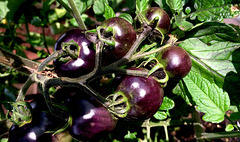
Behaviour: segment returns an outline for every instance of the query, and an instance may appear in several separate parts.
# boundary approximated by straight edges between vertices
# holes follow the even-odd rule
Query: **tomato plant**
[[[236,0],[218,0],[214,1],[198,0],[191,1],[185,0],[122,0],[118,1],[96,0],[79,1],[75,0],[29,0],[14,1],[10,0],[1,0],[0,5],[0,104],[0,137],[1,141],[87,141],[202,141],[206,140],[215,141],[239,141],[240,133],[240,111],[239,86],[240,56],[239,52],[240,42],[240,21],[237,17],[240,13],[240,3]],[[28,100],[32,97],[34,101]]]

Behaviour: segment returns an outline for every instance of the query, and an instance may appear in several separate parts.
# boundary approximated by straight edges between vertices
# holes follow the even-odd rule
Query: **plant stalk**
[[[19,92],[18,96],[17,97],[16,102],[24,101],[25,95],[28,89],[34,82],[34,74],[31,74],[28,78],[26,82],[25,82],[23,86]]]
[[[168,141],[169,141],[169,140],[168,132],[167,125],[162,126],[164,127],[165,135],[165,140]]]
[[[160,52],[161,51],[166,48],[170,46],[172,44],[167,44],[163,46],[153,50],[146,52],[141,54],[137,53],[131,57],[130,61],[132,61],[145,57],[154,53]]]
[[[55,51],[51,54],[49,54],[51,55],[47,57],[39,66],[37,71],[39,72],[43,70],[46,65],[53,60],[58,58],[64,55],[66,55],[66,53],[62,50],[57,50],[59,51]]]
[[[225,114],[224,118],[225,116],[226,120],[227,118],[229,122],[239,131],[240,131],[240,129],[229,117]]]
[[[69,3],[73,11],[72,13],[78,24],[80,29],[85,30],[87,30],[87,28],[83,21],[81,17],[81,15],[78,9],[77,8],[75,3],[74,0],[68,0]]]
[[[225,138],[229,138],[238,137],[239,139],[240,135],[240,132],[238,131],[235,131],[231,132],[224,132],[210,133],[201,133],[200,137],[197,139],[216,139]]]
[[[65,3],[61,0],[55,0],[62,6],[73,16],[73,12],[71,8]]]

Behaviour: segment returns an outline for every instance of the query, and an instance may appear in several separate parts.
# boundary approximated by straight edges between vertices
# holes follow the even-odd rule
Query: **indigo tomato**
[[[67,102],[68,109],[69,107],[69,112],[72,117],[72,125],[68,128],[70,135],[74,138],[78,140],[85,141],[94,141],[101,138],[105,134],[107,134],[115,128],[117,120],[113,119],[113,118],[112,114],[104,107],[96,102],[92,99],[87,98],[83,98],[81,95],[87,96],[85,95],[88,95],[83,92],[81,94],[77,94],[70,98],[68,104]]]
[[[94,69],[95,61],[95,53],[93,45],[93,43],[88,40],[85,35],[83,30],[77,29],[75,29],[68,31],[59,37],[59,38],[56,42],[55,46],[55,50],[62,50],[62,47],[63,43],[74,41],[80,48],[79,54],[77,59],[66,59],[67,57],[66,58],[62,57],[53,61],[53,64],[57,74],[60,76],[73,77],[78,77],[82,75],[86,74],[90,72]],[[79,47],[74,47],[76,45],[70,45],[73,46],[72,48],[77,48]]]
[[[155,27],[152,28],[154,28],[161,33],[164,34],[168,33],[168,32],[170,29],[170,18],[168,14],[162,9],[158,7],[151,7],[149,8],[143,12],[144,17],[147,22],[151,25]]]
[[[52,138],[52,133],[44,133],[47,131],[52,131],[56,130],[62,126],[66,122],[58,117],[54,116],[45,110],[48,110],[46,103],[42,94],[35,94],[33,95],[28,95],[25,97],[25,101],[29,102],[32,110],[32,121],[20,127],[13,123],[9,131],[9,142],[43,142],[41,141],[51,142],[53,137]]]
[[[116,90],[116,92],[122,92],[128,99],[130,106],[130,108],[126,117],[127,119],[132,120],[144,120],[153,116],[162,104],[164,93],[163,89],[162,89],[157,81],[152,77],[144,78],[145,77],[130,76],[126,76],[121,82]]]
[[[170,46],[165,49],[159,54],[157,58],[162,65],[163,63],[163,67],[164,66],[167,73],[170,78],[180,79],[184,77],[188,74],[191,69],[192,64],[191,59],[188,53],[182,48],[178,46]]]
[[[14,123],[11,127],[9,131],[9,142],[38,142],[47,141],[51,142],[52,140],[52,133],[44,133],[47,131],[53,131],[58,129],[56,128],[59,128],[63,125],[63,121],[56,117],[52,116],[52,115],[45,112],[40,112],[40,114],[38,115],[34,115],[31,123],[28,123],[20,127]]]
[[[103,22],[100,27],[100,39],[102,39],[106,44],[104,47],[103,58],[106,58],[106,60],[110,60],[112,61],[113,59],[117,60],[121,58],[126,55],[126,54],[129,50],[133,44],[136,40],[136,33],[133,27],[129,22],[124,19],[118,17],[115,17],[108,19]]]

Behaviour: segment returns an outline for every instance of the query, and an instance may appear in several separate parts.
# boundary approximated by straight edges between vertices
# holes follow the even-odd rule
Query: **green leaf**
[[[187,87],[186,86],[182,80],[180,80],[178,84],[176,86],[172,91],[173,93],[179,95],[184,99],[187,104],[191,105],[192,103],[191,97],[189,92],[188,91]]]
[[[233,131],[234,130],[234,126],[232,124],[228,124],[225,129],[225,131],[230,132],[228,131]]]
[[[107,3],[105,4],[109,4],[108,1],[109,0],[95,0],[93,4],[93,10],[95,14],[99,15],[104,13],[105,9],[105,5],[103,4]]]
[[[6,18],[8,22],[18,22],[16,21],[20,18],[24,11],[26,6],[30,5],[31,3],[32,5],[32,1],[22,0],[1,0],[0,3],[0,19],[2,18]]]
[[[192,71],[200,74],[211,82],[216,84],[220,87],[222,87],[224,82],[224,78],[229,71],[237,72],[235,65],[240,63],[240,60],[234,60],[232,54],[240,45],[239,39],[239,35],[234,28],[230,26],[223,23],[213,22],[206,22],[195,27],[190,31],[185,33],[185,39],[178,45],[184,48],[190,55],[192,59]]]
[[[149,0],[137,0],[136,3],[136,10],[140,12],[140,13],[146,10],[148,7],[147,8]]]
[[[8,139],[6,138],[2,138],[0,141],[1,142],[8,142]]]
[[[165,96],[162,103],[161,108],[160,106],[159,110],[169,110],[173,108],[174,108],[175,104],[173,100]]]
[[[154,1],[157,5],[162,6],[163,5],[163,1],[161,0],[154,0]],[[162,7],[161,6],[161,8],[162,8]]]
[[[233,122],[234,121],[240,120],[240,112],[234,112],[236,113],[231,113],[230,118]]]
[[[191,11],[191,8],[190,7],[186,7],[185,11],[188,15]]]
[[[234,4],[234,0],[196,0],[194,4],[194,8],[197,10],[191,14],[192,17],[196,17],[201,21],[211,21],[216,20],[221,21],[226,18],[231,18],[235,16],[240,13],[240,11],[232,11]],[[238,3],[239,5],[239,2]]]
[[[177,15],[175,17],[176,21],[177,22],[175,22],[178,27],[183,31],[186,31],[190,29],[194,26],[193,24],[183,19],[182,18],[181,16]]]
[[[50,12],[48,16],[49,22],[50,24],[56,21],[60,18],[61,18],[67,13],[66,9],[62,9],[56,8],[54,10]]]
[[[105,4],[105,10],[104,15],[105,19],[110,19],[108,18],[116,17],[114,10],[106,3]]]
[[[167,118],[167,113],[163,111],[158,111],[154,114],[154,118],[158,120],[163,120]]]
[[[0,19],[5,18],[8,12],[10,11],[8,7],[7,8],[8,2],[8,0],[3,1],[5,0],[1,1],[0,2]]]
[[[124,14],[120,14],[119,17],[124,19],[128,21],[128,22],[132,24],[133,23],[133,19],[131,15],[126,13],[122,13]]]
[[[229,72],[226,76],[224,80],[224,82],[223,89],[228,92],[229,96],[230,96],[231,104],[231,110],[235,111],[233,112],[238,112],[240,107],[240,96],[239,98],[240,90],[240,79],[239,72],[238,70],[238,74],[234,72]],[[236,53],[235,51],[233,54],[233,59],[235,60],[239,60],[239,58],[234,59],[235,57],[235,55],[239,57],[240,55],[240,49],[238,49]]]
[[[230,100],[228,94],[225,92],[215,84],[214,83],[210,83],[207,79],[201,77],[200,75],[193,72],[190,72],[184,79],[183,77],[184,82],[186,85],[191,95],[193,100],[196,104],[197,105],[197,109],[205,114],[202,119],[205,121],[208,121],[214,123],[219,123],[223,121],[224,119],[225,112],[230,109],[229,108],[230,104]]]
[[[179,13],[179,12],[183,10],[183,5],[182,0],[166,0],[167,5],[174,11]]]
[[[124,6],[129,8],[131,10],[135,10],[136,6],[136,0],[127,0],[126,2],[125,0],[125,5]]]
[[[5,73],[0,73],[0,78],[6,77],[10,75],[10,73],[8,72],[3,72]]]
[[[90,8],[93,2],[93,0],[75,0],[76,5],[79,10],[79,11],[81,14],[87,10],[89,8]]]
[[[76,5],[76,6],[81,14],[85,12],[86,10],[92,6],[93,2],[93,0],[74,0],[74,1]],[[68,3],[68,0],[62,0],[66,3]]]
[[[136,138],[137,133],[136,132],[132,133],[129,131],[127,132],[129,133],[124,136],[124,141],[137,141],[137,136]]]

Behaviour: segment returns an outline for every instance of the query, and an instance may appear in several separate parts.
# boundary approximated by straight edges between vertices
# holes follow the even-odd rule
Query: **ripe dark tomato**
[[[147,20],[147,21],[150,25],[153,24],[154,28],[161,33],[164,34],[168,33],[168,32],[170,29],[170,19],[168,14],[162,9],[158,7],[151,7],[149,8],[145,11],[143,13],[145,20]]]
[[[157,59],[158,59],[160,63],[162,63],[165,68],[166,71],[170,78],[180,79],[184,77],[188,74],[191,69],[192,64],[191,59],[189,55],[183,48],[176,46],[170,46],[165,49],[158,55]]]
[[[48,142],[52,142],[52,133],[44,133],[47,131],[51,131],[56,130],[56,129],[61,127],[64,123],[64,121],[55,116],[51,115],[51,114],[46,112],[47,108],[47,107],[42,94],[38,94],[34,95],[27,95],[25,99],[25,101],[29,102],[32,109],[32,121],[20,127],[13,123],[9,131],[9,142],[41,142],[43,141]]]
[[[104,107],[97,103],[93,100],[84,98],[81,97],[88,94],[81,93],[83,94],[77,94],[72,97],[69,101],[67,105],[69,108],[69,112],[72,117],[72,124],[68,129],[71,136],[76,139],[82,141],[96,141],[98,140],[107,134],[115,128],[117,120],[113,119],[113,118],[111,113]]]
[[[126,54],[129,50],[135,41],[136,39],[136,33],[132,25],[127,21],[121,18],[117,17],[113,17],[113,18],[108,19],[103,22],[100,27],[101,27],[101,39],[103,39],[103,41],[108,40],[112,41],[113,43],[114,44],[110,44],[106,42],[104,43],[108,44],[104,47],[103,58],[107,58],[105,59],[108,60],[112,61],[113,59],[117,60],[121,58],[126,55]]]
[[[83,30],[78,29],[74,29],[69,31],[60,36],[55,45],[55,50],[62,50],[62,48],[61,46],[63,42],[75,41],[80,47],[80,50],[78,58],[75,60],[71,59],[73,60],[62,61],[59,59],[54,60],[53,63],[54,66],[57,74],[60,76],[73,77],[78,77],[82,75],[86,74],[90,72],[94,69],[95,61],[95,52],[93,47],[93,43],[90,42],[86,37]]]
[[[33,116],[33,118],[32,122],[24,125],[25,126],[20,127],[17,125],[13,124],[10,129],[9,132],[9,142],[43,142],[41,141],[51,142],[52,140],[52,134],[48,133],[44,133],[47,131],[51,131],[54,130],[63,124],[61,120],[58,120],[60,119],[52,116],[53,115],[48,114],[45,112],[41,112],[40,114],[40,118],[39,116]]]
[[[129,100],[130,108],[126,117],[129,120],[144,120],[153,116],[162,104],[164,93],[163,89],[161,88],[159,84],[154,78],[150,77],[146,78],[142,77],[130,76],[126,76],[121,82],[116,90],[117,92],[119,91],[123,92],[128,99]]]

